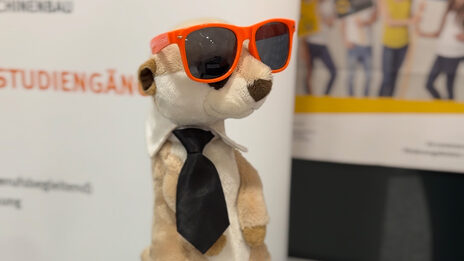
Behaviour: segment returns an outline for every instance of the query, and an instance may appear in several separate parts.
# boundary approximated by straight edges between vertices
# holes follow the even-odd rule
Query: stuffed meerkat
[[[228,118],[244,118],[262,105],[272,86],[272,76],[270,68],[252,56],[244,45],[236,69],[227,80],[216,84],[201,83],[191,80],[184,70],[179,49],[176,44],[171,44],[150,58],[140,66],[138,74],[143,91],[153,97],[153,108],[147,121],[146,128],[147,145],[152,161],[152,174],[155,195],[152,234],[152,243],[142,252],[142,261],[266,261],[271,259],[264,241],[269,218],[265,204],[260,177],[257,172],[239,152],[247,150],[230,139],[225,133],[224,120]],[[173,132],[177,129],[191,126],[210,131],[214,136],[204,148],[203,153],[214,165],[219,176],[227,208],[227,214],[230,223],[225,231],[204,254],[187,241],[178,231],[176,224],[176,200],[179,175],[188,155],[185,147]],[[207,19],[183,24],[180,28],[198,24],[223,21]]]

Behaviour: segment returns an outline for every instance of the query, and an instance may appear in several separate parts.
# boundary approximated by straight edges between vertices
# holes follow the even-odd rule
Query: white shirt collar
[[[160,148],[169,137],[172,131],[180,126],[177,125],[161,115],[154,104],[153,105],[149,113],[148,117],[146,121],[146,128],[145,128],[148,153],[152,157],[157,153]],[[247,152],[247,148],[235,142],[227,136],[225,132],[224,121],[221,121],[209,126],[181,126],[183,127],[194,127],[211,130],[216,136],[221,138],[225,143],[234,148],[243,152]]]

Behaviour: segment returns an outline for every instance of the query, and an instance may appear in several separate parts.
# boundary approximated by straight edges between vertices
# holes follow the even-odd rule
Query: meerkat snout
[[[248,85],[247,88],[251,97],[252,97],[255,102],[257,102],[261,100],[267,96],[271,90],[272,84],[272,80],[258,79],[253,82],[253,83]],[[230,79],[230,76],[222,81],[210,83],[208,85],[212,87],[216,90],[218,90],[224,87],[229,79]]]

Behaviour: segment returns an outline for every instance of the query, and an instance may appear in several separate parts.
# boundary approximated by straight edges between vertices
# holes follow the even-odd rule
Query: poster
[[[460,172],[464,171],[464,21],[462,12],[463,4],[456,1],[379,0],[369,3],[365,1],[318,0],[316,11],[320,30],[315,34],[300,36],[294,127],[293,154],[294,158],[350,163]]]
[[[0,261],[48,260],[137,260],[143,247],[150,238],[146,230],[151,225],[151,184],[147,182],[151,163],[145,151],[144,126],[149,100],[140,94],[136,77],[136,69],[150,53],[147,44],[148,32],[130,30],[132,24],[119,22],[123,14],[128,19],[134,19],[136,9],[121,2],[68,0],[64,1],[0,1],[0,29],[2,36],[0,49]]]

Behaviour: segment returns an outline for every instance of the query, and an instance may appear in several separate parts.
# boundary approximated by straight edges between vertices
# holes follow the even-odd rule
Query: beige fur
[[[177,186],[178,177],[183,164],[179,152],[177,140],[155,138],[163,132],[152,131],[153,126],[165,124],[166,128],[172,124],[176,126],[211,126],[223,124],[224,119],[245,117],[261,106],[270,90],[272,83],[271,69],[250,55],[247,49],[243,47],[238,65],[225,86],[217,90],[203,83],[192,81],[185,74],[178,46],[173,44],[166,47],[148,60],[140,67],[139,74],[145,67],[153,72],[153,84],[148,76],[143,74],[145,93],[153,95],[156,110],[169,124],[159,119],[150,125],[147,138],[154,137],[154,148],[149,146],[149,151],[152,156],[152,174],[155,194],[154,215],[151,245],[142,252],[142,261],[194,261],[225,260],[234,254],[238,257],[230,261],[245,261],[242,257],[250,255],[249,261],[270,261],[270,256],[264,241],[266,233],[266,226],[269,220],[264,200],[261,181],[256,171],[243,157],[238,151],[232,152],[233,148],[241,148],[230,144],[227,137],[222,136],[218,137],[219,145],[211,145],[211,161],[226,156],[227,169],[225,178],[221,180],[225,193],[229,192],[229,209],[235,211],[230,214],[231,225],[226,231],[227,239],[224,235],[203,255],[189,243],[177,232],[175,214]],[[223,22],[219,20],[204,20],[184,23],[181,27],[202,23]]]
[[[241,184],[237,202],[238,206],[239,218],[242,229],[268,225],[269,219],[262,191],[262,184],[259,176],[257,172],[245,158],[236,150],[235,155],[241,179]]]
[[[225,235],[222,235],[217,241],[206,253],[207,256],[215,256],[219,254],[223,249],[226,243],[226,239],[227,240]]]
[[[152,244],[142,252],[142,261],[202,261],[206,260],[204,256],[181,237],[177,232],[175,220],[175,200],[177,180],[182,164],[181,160],[171,153],[171,144],[168,140],[162,147],[153,160],[152,174],[154,182],[155,197],[154,216],[152,236]],[[240,153],[236,151],[235,156],[241,179],[238,201],[239,218],[244,237],[251,249],[250,261],[266,261],[271,259],[264,243],[264,239],[266,232],[266,225],[269,219],[267,213],[262,192],[262,185],[259,177],[256,171],[243,157]],[[226,239],[223,235],[206,254],[208,256],[218,255],[222,250],[225,244]]]
[[[168,140],[163,146],[153,160],[152,169],[152,174],[154,181],[155,202],[154,209],[154,216],[152,234],[152,244],[142,254],[142,261],[205,261],[205,258],[199,251],[195,249],[179,235],[177,231],[174,212],[166,201],[165,194],[165,178],[171,176],[178,176],[181,166],[180,160],[170,153],[171,145]],[[167,184],[166,188],[170,190],[175,189],[170,187],[174,184]]]
[[[171,44],[163,49],[157,54],[152,56],[151,60],[152,58],[156,62],[157,66],[156,71],[154,75],[155,77],[161,75],[168,73],[172,73],[184,70],[179,49],[176,44]]]
[[[262,63],[253,57],[246,48],[243,48],[241,56],[236,70],[236,74],[240,75],[245,80],[247,84],[251,85],[254,81],[258,79],[267,80],[272,80],[272,76],[270,68],[266,66],[264,67],[258,65]]]
[[[263,244],[264,244],[264,240],[266,233],[266,226],[256,226],[252,227],[245,227],[242,232],[244,237],[246,241],[250,247],[257,247]]]
[[[262,183],[257,172],[249,162],[237,151],[235,151],[235,155],[241,179],[241,184],[237,203],[240,223],[244,237],[251,249],[250,261],[270,261],[270,256],[264,241],[266,233],[266,226],[269,222],[269,218],[264,199],[262,188]]]
[[[271,259],[270,255],[266,246],[266,245],[263,244],[258,247],[255,247],[251,249],[251,253],[250,260],[248,261],[270,261]]]

